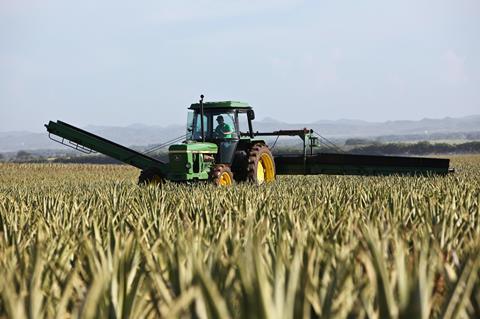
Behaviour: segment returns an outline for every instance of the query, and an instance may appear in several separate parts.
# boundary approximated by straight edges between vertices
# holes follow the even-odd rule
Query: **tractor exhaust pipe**
[[[199,97],[201,98],[199,102],[200,104],[200,110],[201,116],[200,120],[201,124],[201,132],[202,142],[205,142],[204,122],[204,111],[203,102],[204,96],[203,94]]]

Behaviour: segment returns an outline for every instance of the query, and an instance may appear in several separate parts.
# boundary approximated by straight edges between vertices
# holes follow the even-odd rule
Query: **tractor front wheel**
[[[232,185],[234,180],[233,178],[233,174],[229,166],[222,164],[217,164],[212,167],[211,174],[211,180],[215,185],[220,186],[227,186]]]
[[[142,170],[139,176],[138,183],[140,185],[157,184],[161,184],[165,181],[164,180],[163,176],[160,170],[152,167],[153,168],[149,168]]]
[[[276,177],[275,164],[273,157],[269,149],[265,144],[257,143],[252,146],[249,152],[248,161],[248,165],[247,180],[255,183],[258,185],[268,182],[274,181]]]

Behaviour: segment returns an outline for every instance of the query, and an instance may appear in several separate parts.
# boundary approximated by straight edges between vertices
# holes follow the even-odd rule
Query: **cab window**
[[[234,113],[222,113],[220,114],[213,114],[212,138],[217,139],[234,139],[238,138],[237,129],[235,125]]]
[[[198,140],[202,138],[201,129],[201,114],[196,112],[193,118],[193,122],[191,127],[191,131],[189,136],[192,137],[189,139]],[[203,120],[204,124],[204,127],[205,137],[208,138],[208,118],[207,114],[204,114]]]
[[[238,115],[239,131],[246,134],[250,132],[249,131],[248,118],[246,113],[240,113],[239,111]]]

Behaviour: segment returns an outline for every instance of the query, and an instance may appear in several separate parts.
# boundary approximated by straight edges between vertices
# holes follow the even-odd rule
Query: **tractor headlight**
[[[191,164],[190,163],[186,163],[185,167],[186,169],[190,169],[191,168]]]

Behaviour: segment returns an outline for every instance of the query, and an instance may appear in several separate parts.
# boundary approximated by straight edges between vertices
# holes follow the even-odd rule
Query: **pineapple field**
[[[281,176],[274,183],[258,186],[242,184],[221,188],[208,184],[172,184],[137,186],[138,170],[129,166],[115,165],[33,164],[0,164],[0,318],[439,318],[480,318],[480,155],[451,157],[456,172],[445,176]]]

